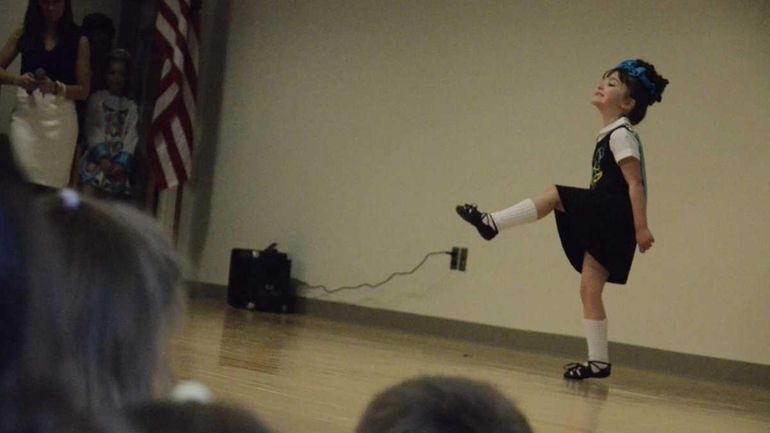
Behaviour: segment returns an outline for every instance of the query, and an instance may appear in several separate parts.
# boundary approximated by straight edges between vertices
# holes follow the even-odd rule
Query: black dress
[[[61,36],[52,50],[46,50],[41,39],[26,39],[19,42],[17,48],[21,55],[21,74],[30,73],[35,74],[38,68],[42,68],[50,79],[54,81],[60,81],[66,85],[77,85],[76,73],[77,67],[77,57],[81,35],[79,28],[75,28]]]
[[[609,144],[612,132],[626,126],[620,126],[607,133],[596,145],[592,160],[592,177],[589,189],[556,185],[565,212],[555,211],[557,227],[563,248],[571,264],[578,272],[582,272],[584,253],[588,252],[609,272],[608,283],[626,284],[636,248],[635,230],[631,203],[627,183],[615,159]]]

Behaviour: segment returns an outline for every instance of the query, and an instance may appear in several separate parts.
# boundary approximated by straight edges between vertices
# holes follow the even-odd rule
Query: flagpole
[[[178,243],[179,241],[179,233],[181,216],[182,202],[184,188],[184,184],[179,184],[177,188],[176,197],[174,204],[174,216],[172,234],[173,232],[173,241],[176,246],[179,247]]]

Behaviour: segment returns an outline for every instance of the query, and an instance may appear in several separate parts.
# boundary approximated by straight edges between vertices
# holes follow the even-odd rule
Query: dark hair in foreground
[[[489,384],[464,378],[435,376],[427,376],[409,380],[389,388],[377,395],[367,408],[356,429],[356,433],[531,433],[531,429],[524,415],[502,394]]]
[[[96,413],[89,413],[85,410],[74,407],[72,396],[66,392],[49,387],[33,389],[28,388],[15,390],[0,397],[0,433],[133,433],[118,412],[107,410]]]
[[[269,433],[270,431],[256,416],[241,408],[219,404],[208,404],[193,402],[158,401],[130,408],[126,413],[129,421],[138,433]]]
[[[59,194],[51,193],[36,200],[25,231],[24,247],[28,290],[22,338],[23,344],[15,376],[19,385],[35,387],[48,384],[70,390],[78,400],[74,406],[96,412],[103,408],[118,408],[158,396],[170,382],[165,362],[165,352],[168,334],[182,304],[178,285],[179,267],[174,249],[162,231],[150,217],[126,205],[94,201],[69,191],[69,201]]]
[[[0,154],[0,384],[6,375],[6,371],[17,363],[21,352],[22,338],[21,331],[24,322],[27,294],[26,272],[19,229],[22,221],[29,213],[27,206],[29,189],[23,182],[21,175],[10,156],[10,150],[4,143],[0,143],[0,153],[7,150],[8,154]]]

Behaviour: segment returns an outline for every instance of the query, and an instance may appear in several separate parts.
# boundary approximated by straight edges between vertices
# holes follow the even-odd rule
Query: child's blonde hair
[[[109,407],[117,408],[152,398],[164,392],[170,383],[165,358],[167,337],[182,305],[182,298],[178,284],[179,266],[175,251],[163,232],[150,217],[127,205],[95,201],[68,190],[64,193],[46,195],[36,201],[24,241],[28,288],[18,380],[33,384],[50,381],[63,383],[84,400],[79,405],[90,408]]]

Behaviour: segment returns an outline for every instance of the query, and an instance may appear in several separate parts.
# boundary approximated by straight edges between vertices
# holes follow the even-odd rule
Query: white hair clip
[[[75,190],[68,188],[64,188],[59,191],[59,195],[62,199],[63,204],[65,208],[73,210],[77,209],[79,206],[81,201],[79,195]]]

